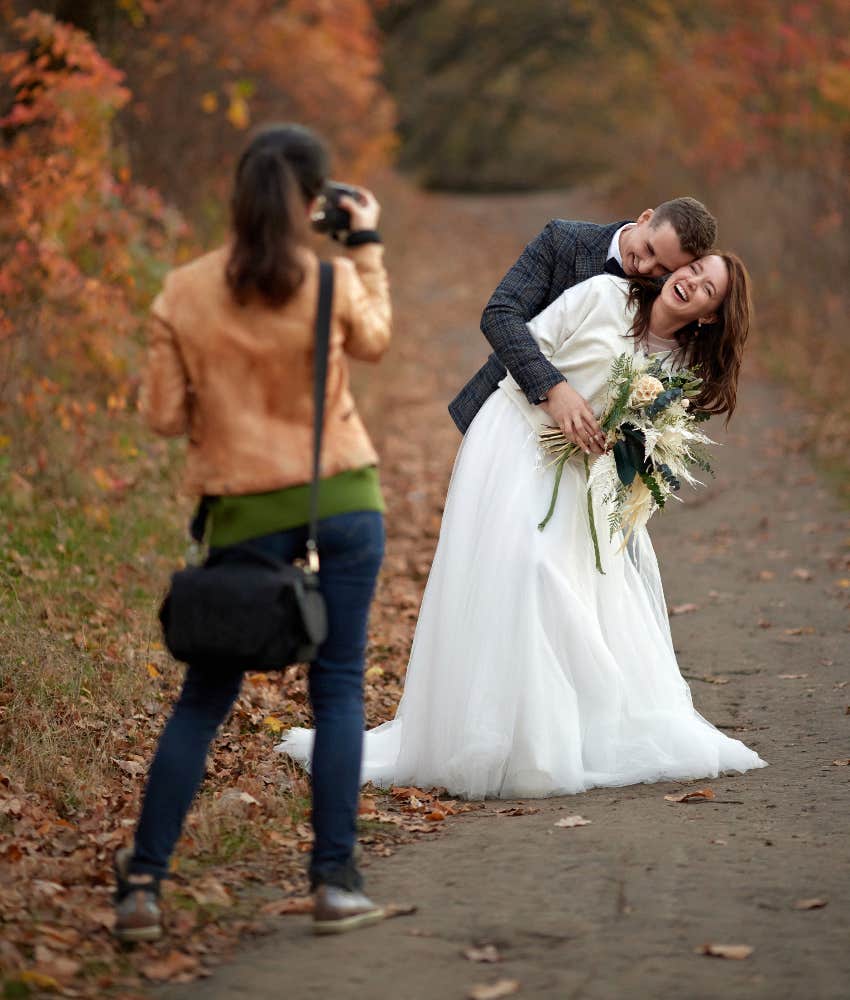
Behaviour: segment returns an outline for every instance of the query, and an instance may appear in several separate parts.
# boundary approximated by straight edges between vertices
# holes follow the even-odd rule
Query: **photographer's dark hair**
[[[287,124],[265,128],[256,134],[243,153],[237,167],[231,205],[233,244],[226,270],[227,283],[237,302],[244,305],[258,296],[267,304],[275,307],[283,305],[301,285],[304,276],[298,252],[307,235],[306,205],[321,192],[328,174],[329,158],[325,145],[317,135],[303,126]]]
[[[724,260],[728,274],[728,286],[726,296],[718,308],[716,321],[700,326],[695,321],[678,331],[675,338],[684,355],[685,364],[697,369],[703,380],[702,390],[693,402],[696,409],[714,415],[725,414],[727,424],[736,406],[737,386],[745,344],[751,324],[752,304],[748,272],[738,256],[730,252],[712,251]],[[631,279],[629,290],[629,303],[637,308],[631,332],[638,341],[645,338],[649,330],[651,307],[660,292],[660,286],[654,281]]]

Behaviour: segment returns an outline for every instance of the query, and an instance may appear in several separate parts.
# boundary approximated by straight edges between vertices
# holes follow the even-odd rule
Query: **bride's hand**
[[[587,454],[601,455],[605,449],[605,436],[598,422],[585,399],[566,382],[560,382],[549,390],[546,401],[541,404],[552,419],[560,428],[567,439],[575,443]]]

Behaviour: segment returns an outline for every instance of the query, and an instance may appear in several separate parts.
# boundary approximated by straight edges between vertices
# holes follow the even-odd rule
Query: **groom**
[[[451,403],[448,410],[461,433],[465,433],[477,413],[508,369],[531,403],[542,405],[567,437],[594,454],[601,453],[604,440],[598,423],[583,397],[569,386],[561,373],[545,358],[525,324],[574,284],[604,272],[625,276],[661,277],[705,254],[716,242],[716,220],[699,200],[682,196],[642,212],[635,221],[603,225],[554,219],[526,248],[494,292],[482,315],[481,329],[494,351],[487,361]]]

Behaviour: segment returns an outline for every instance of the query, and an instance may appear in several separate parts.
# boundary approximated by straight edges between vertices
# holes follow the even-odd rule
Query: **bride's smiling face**
[[[669,276],[662,287],[660,298],[672,318],[676,318],[682,327],[699,320],[708,323],[714,320],[727,292],[729,281],[727,266],[723,258],[717,255],[707,255],[679,268]]]

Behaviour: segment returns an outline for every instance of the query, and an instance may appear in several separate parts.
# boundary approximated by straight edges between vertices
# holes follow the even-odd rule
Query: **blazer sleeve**
[[[379,244],[365,244],[351,249],[351,260],[338,259],[338,274],[344,284],[345,296],[342,320],[345,331],[345,351],[354,358],[367,361],[378,361],[389,346],[391,334],[391,308],[388,277],[383,264],[384,247]]]
[[[481,321],[481,329],[498,358],[513,377],[531,404],[538,403],[553,386],[565,378],[547,359],[525,325],[548,303],[558,255],[569,251],[558,231],[559,223],[553,220],[545,228],[542,233],[526,246],[522,254],[500,283],[485,308]]]
[[[147,354],[139,401],[139,408],[148,425],[157,433],[167,436],[177,436],[188,433],[190,425],[190,389],[188,377],[178,345],[176,332],[166,317],[167,310],[162,292],[153,303],[148,329]]]

